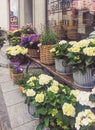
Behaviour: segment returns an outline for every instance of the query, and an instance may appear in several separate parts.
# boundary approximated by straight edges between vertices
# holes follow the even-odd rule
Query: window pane
[[[89,33],[92,33],[90,32],[94,31],[95,21],[95,0],[48,0],[48,23],[50,27],[54,30],[60,39],[73,40],[79,40],[88,37]]]

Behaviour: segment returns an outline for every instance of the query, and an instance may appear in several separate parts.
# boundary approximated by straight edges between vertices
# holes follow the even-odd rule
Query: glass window
[[[18,29],[18,0],[10,0],[10,30],[13,30]]]
[[[95,25],[95,0],[48,0],[47,4],[48,14],[48,24],[57,35],[60,38],[58,39],[74,40],[78,40],[83,39],[87,37],[88,37],[89,33],[92,33],[90,32],[94,31]]]

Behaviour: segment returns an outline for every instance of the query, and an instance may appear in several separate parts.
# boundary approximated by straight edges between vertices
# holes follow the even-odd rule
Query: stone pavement
[[[27,105],[25,104],[24,103],[25,98],[21,93],[17,85],[15,85],[10,77],[9,73],[8,64],[9,61],[7,59],[5,54],[5,50],[7,46],[6,44],[0,51],[0,130],[36,130],[36,127],[38,123],[38,120],[32,119],[31,115],[29,115]]]

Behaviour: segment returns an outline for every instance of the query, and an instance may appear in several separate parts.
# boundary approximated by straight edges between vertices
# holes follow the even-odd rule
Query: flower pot
[[[12,73],[12,79],[14,83],[18,83],[16,82],[21,79],[23,75],[23,73],[20,73],[16,74]]]
[[[28,49],[28,55],[29,53],[30,57],[39,58],[40,55],[38,50],[36,49]]]
[[[33,115],[36,110],[36,108],[33,104],[29,104],[28,107],[28,112],[31,116],[33,119],[39,119],[39,117],[34,117]]]
[[[61,59],[55,58],[55,68],[58,73],[65,75],[72,74],[72,67],[67,65],[65,61],[63,60],[65,59]]]
[[[86,73],[85,74],[81,74],[83,73],[79,71],[74,73],[73,74],[74,83],[79,87],[82,88],[93,88],[95,85],[95,68],[87,68]]]
[[[45,64],[50,65],[54,63],[54,60],[53,55],[54,54],[50,53],[51,48],[52,50],[53,45],[41,45],[40,48],[40,62]]]

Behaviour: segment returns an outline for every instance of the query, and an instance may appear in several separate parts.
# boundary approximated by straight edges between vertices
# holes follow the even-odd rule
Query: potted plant
[[[7,48],[6,50],[6,54],[8,59],[13,62],[17,62],[17,61],[21,64],[23,64],[27,62],[26,55],[28,51],[28,49],[18,45],[14,46],[12,46]]]
[[[39,45],[40,49],[40,59],[41,63],[48,64],[49,65],[54,63],[54,59],[52,55],[52,53],[50,53],[50,50],[54,45],[55,44],[57,43],[57,37],[53,31],[49,29],[45,29],[42,33],[40,39],[40,43],[42,44]]]
[[[10,62],[9,65],[9,69],[10,77],[12,78],[13,67],[16,65],[17,66],[18,65],[19,67],[20,63],[18,62]]]
[[[41,74],[36,76],[31,76],[27,82],[27,86],[25,88],[25,92],[27,100],[27,103],[31,103],[30,104],[35,106],[36,108],[32,116],[35,117],[39,116],[39,123],[36,129],[37,130],[43,130],[44,128],[48,128],[51,130],[91,130],[95,130],[91,128],[95,128],[95,88],[88,92],[77,90],[71,90],[68,85],[61,84],[50,76],[45,74]]]
[[[55,68],[57,72],[62,74],[65,75],[73,73],[72,72],[72,67],[71,66],[67,66],[69,65],[67,64],[69,60],[68,59],[67,55],[68,51],[68,48],[72,46],[70,41],[70,43],[66,42],[68,41],[62,40],[60,42],[55,45],[54,46],[50,51],[53,55],[53,56],[55,59]]]
[[[28,54],[32,57],[39,57],[39,47],[38,49],[39,40],[40,36],[37,34],[31,34],[29,37],[25,36],[22,37],[21,40],[20,46],[22,46],[26,48],[28,48]]]
[[[23,35],[26,36],[30,36],[30,34],[35,34],[36,33],[36,29],[35,28],[32,24],[33,23],[28,23],[30,24],[27,24],[21,28],[22,32]]]
[[[23,75],[23,71],[24,71],[22,67],[19,65],[14,65],[12,72],[12,79],[15,84],[17,83],[17,81],[21,79]]]
[[[21,76],[21,80],[20,78],[16,83],[19,87],[19,88],[23,94],[23,91],[25,87],[25,86],[27,83],[27,82],[29,79],[31,75],[30,73],[24,73],[22,77]]]
[[[67,55],[69,60],[68,65],[72,65],[73,67],[73,78],[76,85],[77,83],[77,86],[84,88],[91,88],[95,86],[94,69],[95,71],[95,52],[94,54],[95,50],[95,39],[86,39],[82,40],[73,45],[72,47],[68,49],[68,53]]]

